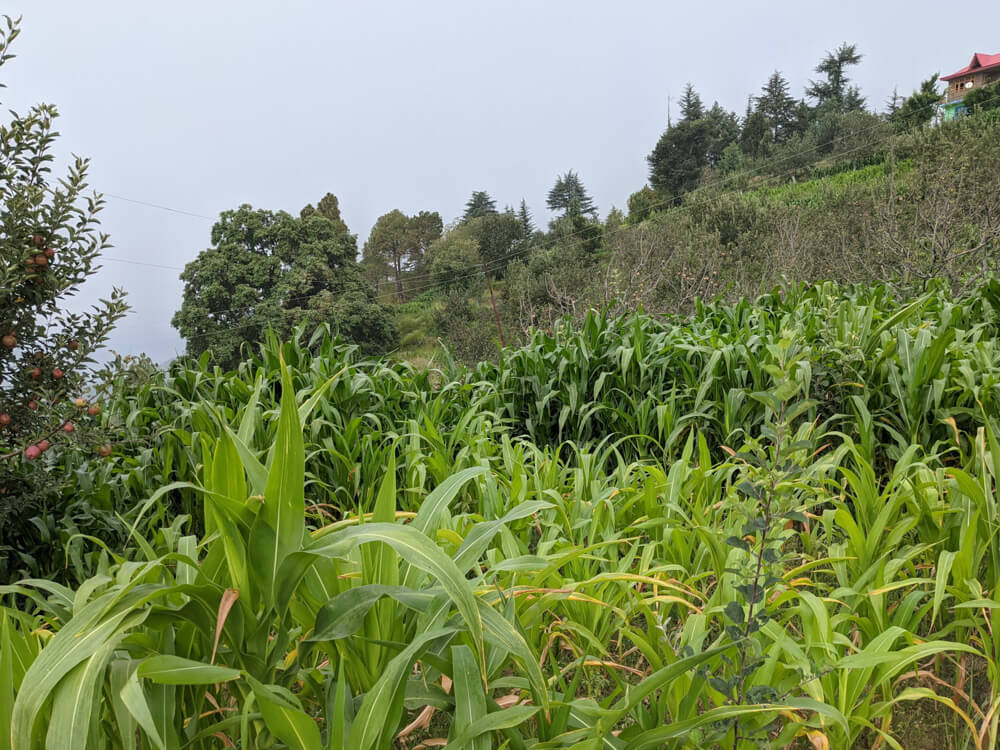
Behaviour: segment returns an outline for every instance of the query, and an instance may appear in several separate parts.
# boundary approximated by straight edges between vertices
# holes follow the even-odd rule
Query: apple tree
[[[103,205],[99,194],[87,192],[88,160],[76,156],[62,177],[53,178],[56,107],[41,103],[23,114],[11,113],[0,125],[0,530],[11,511],[23,517],[26,509],[18,500],[38,491],[40,483],[59,481],[57,476],[46,479],[40,469],[29,469],[27,462],[45,463],[44,453],[50,448],[94,438],[100,406],[86,400],[87,380],[95,351],[103,345],[114,325],[127,311],[123,291],[117,290],[85,313],[67,310],[67,303],[86,279],[97,271],[100,252],[109,246],[107,236],[99,231],[97,216]],[[20,32],[19,19],[0,17],[0,67],[14,56],[8,50]],[[108,452],[102,441],[93,441],[94,452]]]

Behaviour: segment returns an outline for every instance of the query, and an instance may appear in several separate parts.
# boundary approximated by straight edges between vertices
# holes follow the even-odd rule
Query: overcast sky
[[[852,72],[870,104],[881,108],[895,86],[906,95],[932,72],[951,73],[967,64],[973,52],[1000,53],[1000,3],[984,3],[956,15],[936,1],[704,2],[552,0],[493,2],[477,0],[270,2],[259,1],[7,0],[4,12],[23,15],[23,32],[12,51],[18,56],[0,71],[2,105],[20,111],[41,100],[59,106],[60,156],[76,153],[92,157],[91,185],[109,196],[102,223],[114,241],[99,275],[86,284],[79,301],[97,299],[116,285],[126,288],[134,310],[113,336],[112,347],[124,353],[146,352],[161,363],[183,349],[168,321],[182,300],[178,271],[135,263],[182,267],[208,245],[212,216],[242,203],[294,212],[330,191],[339,196],[344,217],[362,245],[376,217],[392,209],[440,211],[446,222],[457,217],[472,190],[487,190],[501,206],[526,199],[539,224],[549,219],[543,198],[558,174],[574,168],[594,196],[603,216],[646,182],[645,158],[665,125],[667,94],[676,97],[688,80],[703,97],[742,114],[747,100],[776,68],[784,73],[799,97],[821,55],[844,41],[856,43],[865,60]],[[128,202],[125,197],[200,215],[192,216]]]

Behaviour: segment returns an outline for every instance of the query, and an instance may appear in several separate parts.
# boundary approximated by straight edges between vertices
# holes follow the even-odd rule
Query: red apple
[[[2,339],[2,344],[9,349],[15,348],[17,341],[16,336],[12,333],[5,335]]]
[[[75,425],[71,422],[66,422],[62,427],[63,431],[67,433],[72,433],[75,429]]]
[[[10,415],[6,413],[0,413],[0,425],[5,426],[9,425],[11,421]]]
[[[45,453],[51,446],[51,442],[47,439],[42,439],[37,445],[41,452]]]
[[[25,451],[25,455],[28,460],[34,460],[38,458],[41,454],[40,448],[36,445],[30,445]]]
[[[54,368],[52,372],[52,376],[57,379],[62,378],[64,374],[62,370],[58,368]]]

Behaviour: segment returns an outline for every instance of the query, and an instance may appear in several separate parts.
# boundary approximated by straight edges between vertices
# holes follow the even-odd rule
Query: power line
[[[99,261],[111,261],[160,269],[183,271],[184,269],[180,267],[173,266],[126,259],[117,258],[105,256],[99,256]]]
[[[213,217],[163,205],[109,193],[102,193],[106,196],[114,199],[158,209],[181,215],[213,221],[217,221],[217,217]]]

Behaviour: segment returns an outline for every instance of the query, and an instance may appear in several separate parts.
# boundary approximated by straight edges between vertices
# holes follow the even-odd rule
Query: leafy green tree
[[[479,256],[486,264],[491,274],[498,277],[503,276],[513,253],[524,236],[520,221],[512,214],[502,213],[478,218],[469,223],[477,241]]]
[[[521,227],[522,236],[526,239],[530,238],[536,230],[531,214],[524,199],[522,199],[517,213],[517,217]]]
[[[479,243],[475,226],[470,222],[461,223],[432,243],[427,252],[427,267],[435,284],[448,292],[467,288],[481,279]],[[473,221],[481,221],[486,217],[481,217]]]
[[[363,263],[370,268],[378,269],[383,278],[388,278],[395,286],[397,302],[404,302],[404,274],[420,269],[424,262],[424,254],[428,246],[441,235],[443,225],[439,213],[423,211],[410,218],[397,209],[380,217],[376,222],[363,249]]]
[[[497,213],[496,203],[492,197],[485,191],[474,191],[466,204],[463,216],[461,221],[466,221],[491,214]]]
[[[187,264],[180,277],[184,284],[182,306],[172,319],[172,324],[186,341],[186,353],[194,358],[210,350],[216,362],[227,369],[233,367],[240,361],[243,342],[262,341],[269,327],[281,325],[281,311],[277,290],[282,277],[282,263],[277,253],[280,226],[293,220],[287,213],[254,209],[245,203],[236,209],[223,212],[211,231],[211,247],[201,252],[195,260]]]
[[[560,212],[562,216],[590,215],[592,217],[597,214],[597,209],[579,177],[576,173],[571,170],[559,177],[547,196],[547,205],[550,210]]]
[[[805,93],[816,100],[818,109],[826,113],[844,113],[864,108],[865,99],[857,88],[849,86],[848,68],[861,62],[862,56],[857,50],[856,45],[843,43],[833,52],[828,52],[815,69],[815,73],[822,73],[826,78],[818,81],[811,81]]]
[[[22,464],[21,457],[35,462],[50,448],[71,442],[91,442],[100,435],[92,431],[96,405],[74,403],[86,390],[95,353],[103,346],[116,323],[127,311],[123,291],[116,289],[88,313],[68,313],[66,306],[82,284],[98,270],[100,253],[109,246],[108,236],[99,231],[98,215],[104,204],[100,194],[87,193],[88,160],[76,157],[63,176],[53,180],[52,170],[58,134],[53,127],[59,113],[53,105],[32,106],[25,114],[9,113],[10,119],[0,124],[0,541],[0,546],[15,543],[16,532],[7,526],[8,519],[23,528],[51,489],[58,486],[61,476]],[[13,58],[10,47],[20,32],[20,21],[3,15],[0,27],[0,67]]]
[[[705,115],[704,104],[690,82],[685,85],[680,101],[680,108],[683,121],[693,121],[702,119]]]
[[[337,225],[338,231],[349,232],[348,227],[342,218],[339,205],[339,201],[336,195],[328,192],[323,196],[314,208],[312,204],[308,204],[300,211],[300,218],[305,218],[314,214],[318,214],[332,221]]]
[[[278,294],[283,312],[279,333],[287,337],[300,324],[310,330],[325,324],[345,339],[359,344],[364,351],[377,353],[393,348],[399,339],[389,310],[376,302],[373,288],[367,282],[357,261],[357,238],[343,229],[343,223],[316,212],[298,220],[282,222],[278,230],[277,255],[286,269],[279,285]]]
[[[654,190],[675,196],[692,189],[696,186],[704,169],[709,163],[709,150],[712,144],[714,135],[712,125],[704,119],[697,120],[683,120],[663,133],[647,160],[650,167],[650,182]]]
[[[269,328],[285,336],[298,324],[313,326],[327,323],[345,337],[369,350],[383,350],[392,344],[395,334],[385,311],[374,302],[374,292],[365,281],[356,260],[356,241],[342,221],[314,210],[297,219],[282,211],[257,210],[246,204],[222,213],[211,234],[212,245],[186,266],[180,278],[185,282],[181,308],[171,322],[185,340],[187,353],[194,358],[210,350],[216,363],[228,370],[241,362],[243,343],[263,341]],[[356,322],[365,315],[371,319],[367,325]]]
[[[775,143],[781,143],[788,138],[796,117],[796,101],[789,93],[789,84],[779,71],[775,71],[762,88],[762,92],[756,101],[756,109],[765,117],[770,135],[770,142]]]
[[[658,193],[649,186],[645,186],[638,191],[631,194],[627,202],[628,212],[628,222],[633,223],[638,223],[648,218],[656,209],[665,207],[669,199]]]
[[[889,120],[902,130],[911,128],[928,123],[935,114],[935,104],[940,100],[940,95],[937,90],[938,74],[936,73],[929,78],[921,82],[920,88],[914,91],[895,111],[890,113]]]
[[[975,113],[993,110],[1000,108],[1000,82],[989,85],[976,88],[969,92],[963,99],[962,103],[969,113]]]
[[[441,237],[443,230],[443,222],[439,212],[422,211],[410,218],[408,230],[409,256],[412,268],[417,271],[421,270],[424,264],[424,256],[431,243]]]
[[[409,243],[409,218],[401,211],[396,209],[379,217],[372,229],[363,250],[365,262],[388,269],[389,278],[395,283],[397,301],[402,302],[404,298],[403,279],[403,272],[410,263],[408,251]]]

